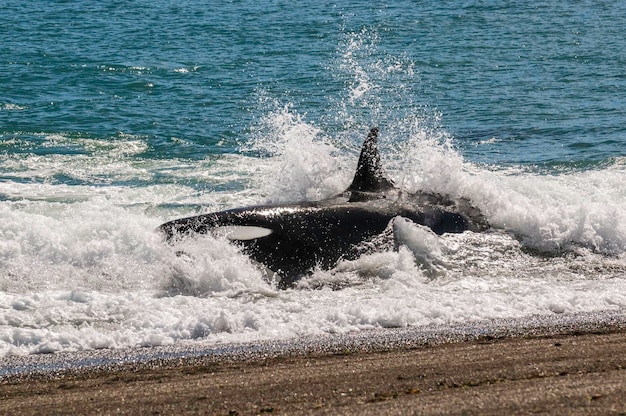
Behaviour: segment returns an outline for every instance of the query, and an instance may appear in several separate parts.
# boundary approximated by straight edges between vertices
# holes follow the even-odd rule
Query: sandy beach
[[[467,326],[444,330],[440,328],[374,331],[370,334],[276,344],[252,344],[244,347],[213,349],[207,352],[184,353],[155,349],[122,353],[130,360],[104,360],[110,352],[79,353],[2,359],[4,372],[0,386],[0,414],[24,415],[47,414],[202,414],[229,415],[266,414],[626,414],[626,331],[622,315],[612,314],[601,319],[591,316],[561,319],[550,326],[528,324],[511,327],[508,322],[485,326]]]

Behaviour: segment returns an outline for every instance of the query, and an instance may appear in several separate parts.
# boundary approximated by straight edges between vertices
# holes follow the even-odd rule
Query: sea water
[[[24,1],[3,0],[0,16],[0,355],[193,343],[214,343],[285,339],[320,334],[340,334],[377,328],[456,324],[501,318],[552,316],[581,312],[624,311],[626,300],[626,41],[623,35],[626,6],[620,1],[511,2],[493,1],[228,1]],[[339,263],[333,271],[316,270],[292,289],[279,291],[237,247],[220,238],[197,237],[170,247],[154,229],[167,220],[241,206],[322,199],[343,191],[352,179],[360,146],[370,126],[379,126],[383,164],[397,185],[408,191],[422,190],[469,198],[491,223],[492,232],[435,236],[427,229],[400,219],[394,225],[403,245]]]

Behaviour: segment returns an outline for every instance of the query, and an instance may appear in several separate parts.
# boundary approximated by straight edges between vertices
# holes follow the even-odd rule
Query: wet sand
[[[468,326],[444,330],[440,328],[373,331],[355,336],[323,337],[279,343],[251,344],[241,347],[223,347],[192,352],[163,349],[132,350],[121,354],[132,359],[103,360],[109,352],[85,353],[4,359],[0,362],[5,368],[0,384],[0,414],[26,415],[37,414],[218,414],[227,415],[262,414],[591,414],[626,414],[626,329],[623,316],[613,314],[605,317],[589,316],[552,322],[549,326],[528,323],[511,328],[509,323]],[[54,366],[55,361],[67,364]]]

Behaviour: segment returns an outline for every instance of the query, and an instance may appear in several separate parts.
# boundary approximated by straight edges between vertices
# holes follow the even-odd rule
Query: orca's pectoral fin
[[[387,178],[382,167],[377,143],[377,139],[379,130],[377,127],[373,127],[370,131],[362,147],[357,167],[356,173],[351,184],[347,191],[366,192],[378,192],[391,189],[394,185],[392,181]]]

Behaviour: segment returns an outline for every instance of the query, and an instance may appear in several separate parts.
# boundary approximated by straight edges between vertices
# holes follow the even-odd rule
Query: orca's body
[[[372,128],[363,146],[354,180],[345,192],[328,200],[288,205],[259,206],[234,209],[171,221],[158,227],[169,240],[191,234],[204,233],[223,235],[242,246],[243,252],[281,277],[280,286],[287,287],[314,268],[331,269],[340,259],[353,260],[362,253],[362,244],[381,234],[395,217],[405,217],[416,223],[429,227],[437,234],[484,230],[487,226],[481,214],[464,199],[455,201],[447,197],[432,193],[402,194],[385,175],[381,167],[377,144],[378,128]]]

